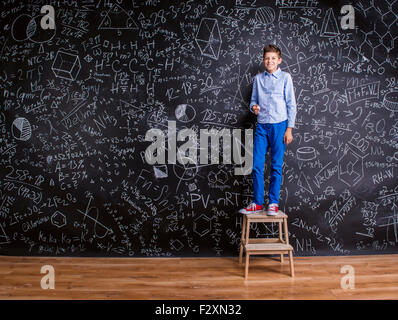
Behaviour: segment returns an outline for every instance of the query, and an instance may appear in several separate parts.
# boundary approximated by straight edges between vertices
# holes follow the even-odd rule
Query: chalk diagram
[[[114,3],[111,8],[106,12],[102,12],[101,15],[103,18],[98,28],[98,29],[102,29],[117,30],[119,31],[123,29],[138,29],[138,26],[132,17],[132,11],[128,12],[118,5]]]
[[[56,211],[51,217],[51,223],[55,226],[59,228],[60,228],[66,225],[66,216],[60,212],[58,211]]]
[[[11,131],[14,138],[21,141],[26,141],[30,139],[32,134],[32,129],[30,123],[26,118],[20,117],[14,120],[11,127]]]
[[[255,10],[255,20],[260,24],[267,25],[273,23],[275,19],[275,14],[274,10],[270,7],[260,7]]]
[[[388,110],[393,112],[397,112],[398,110],[398,91],[391,91],[384,96],[383,103],[384,107]]]
[[[176,239],[172,239],[171,241],[170,239],[170,245],[171,249],[175,250],[176,251],[180,251],[184,246],[184,245],[180,240]]]
[[[302,171],[301,171],[299,176],[297,184],[299,187],[312,194],[314,194],[314,193],[311,187],[307,178]]]
[[[193,231],[201,237],[202,237],[211,231],[212,227],[211,222],[212,219],[207,216],[204,213],[194,220],[193,225]]]
[[[333,11],[333,8],[329,8],[326,12],[322,25],[320,33],[321,38],[322,37],[333,37],[337,36],[340,32],[339,31],[338,25]]]
[[[186,162],[188,163],[182,164],[178,163],[174,165],[173,164],[173,169],[174,173],[179,179],[176,189],[176,193],[179,188],[181,182],[184,181],[188,181],[194,179],[195,177],[199,177],[203,179],[204,179],[204,177],[198,174],[199,168],[204,167],[210,165],[200,165],[200,166],[195,162],[194,164],[192,159],[187,157],[181,157],[181,160]]]
[[[157,179],[164,178],[168,177],[168,169],[166,165],[160,165],[156,166],[153,166],[154,174]]]
[[[177,119],[178,120],[184,123],[187,123],[191,121],[195,118],[196,114],[196,112],[194,108],[191,105],[187,104],[181,104],[177,106],[175,110],[175,115]]]
[[[338,161],[338,176],[339,180],[343,182],[349,186],[354,186],[362,179],[364,175],[363,164],[363,160],[367,155],[361,155],[359,151],[357,152],[348,145],[347,144],[343,155]]]
[[[379,224],[378,227],[386,227],[386,239],[389,241],[392,241],[396,243],[398,242],[398,227],[397,229],[398,223],[398,216],[394,206],[393,212],[394,211],[392,215],[385,217],[383,217],[380,219],[387,220],[387,222],[383,224]],[[389,232],[392,227],[393,238],[390,240],[390,234]]]
[[[304,162],[314,160],[316,157],[316,151],[314,147],[301,147],[297,149],[296,154],[298,162],[299,168],[301,169],[304,163]]]
[[[219,183],[223,185],[227,182],[228,178],[228,175],[226,171],[222,170],[214,172],[212,170],[208,175],[208,182],[214,184]]]
[[[103,238],[107,235],[112,233],[112,230],[108,228],[104,225],[98,220],[99,213],[99,209],[96,207],[89,206],[93,198],[91,196],[90,198],[87,207],[85,211],[77,210],[77,211],[83,215],[84,215],[83,222],[87,218],[90,220],[94,222],[94,226],[93,230],[94,234],[94,239],[95,237],[99,238]],[[100,227],[98,228],[100,233],[97,232],[97,227]],[[90,214],[91,211],[93,211],[93,215]]]
[[[291,75],[298,75],[301,71],[301,64],[304,63],[305,63],[316,58],[316,54],[313,55],[309,57],[305,57],[307,56],[302,52],[298,52],[296,59],[297,62],[292,64],[287,65],[286,67]]]
[[[382,12],[380,8],[370,3],[366,9],[363,3],[359,1],[358,6],[358,19],[355,20],[360,22],[360,26],[358,29],[363,40],[359,46],[361,54],[364,60],[368,61],[373,60],[379,67],[386,63],[394,67],[393,63],[390,58],[390,51],[396,47],[398,36],[393,37],[395,33],[393,28],[397,21],[398,17],[392,10],[392,7]]]
[[[202,18],[198,31],[196,35],[195,40],[200,50],[202,55],[218,60],[220,50],[222,42],[220,31],[218,26],[218,22],[216,19],[206,18]]]
[[[54,29],[45,29],[45,30],[41,28],[41,22],[42,16],[40,15],[33,17],[26,14],[22,14],[15,19],[12,24],[11,29],[11,35],[14,40],[19,42],[29,40],[36,43],[44,43],[52,40],[56,33],[56,24],[54,24]]]
[[[5,244],[10,243],[9,238],[6,234],[3,228],[1,222],[0,224],[0,244]]]
[[[57,53],[54,61],[52,66],[52,70],[56,77],[68,80],[74,81],[77,77],[81,69],[81,65],[79,57],[77,53],[73,52],[66,51],[65,49],[59,49]]]

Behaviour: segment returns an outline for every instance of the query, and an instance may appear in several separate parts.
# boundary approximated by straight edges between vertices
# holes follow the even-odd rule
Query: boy
[[[257,123],[255,131],[253,150],[253,168],[252,172],[253,182],[253,201],[247,207],[240,210],[239,212],[245,214],[250,214],[263,211],[264,195],[264,171],[265,159],[268,147],[271,147],[271,166],[269,192],[269,203],[267,214],[272,216],[277,215],[278,210],[280,186],[282,179],[282,172],[283,158],[286,145],[290,143],[293,139],[292,130],[295,124],[296,110],[296,103],[294,94],[292,78],[290,74],[280,70],[279,65],[282,63],[281,52],[279,48],[273,45],[266,45],[263,50],[263,60],[266,71],[255,76],[253,86],[250,107],[250,111],[257,115]]]

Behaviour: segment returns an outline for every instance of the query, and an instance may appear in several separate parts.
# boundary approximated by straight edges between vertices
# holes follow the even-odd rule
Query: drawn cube
[[[81,68],[80,60],[78,55],[59,50],[57,53],[56,57],[52,66],[52,70],[57,77],[69,80],[75,80]]]

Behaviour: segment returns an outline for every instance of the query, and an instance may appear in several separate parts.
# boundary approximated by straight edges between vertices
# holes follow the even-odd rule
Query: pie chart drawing
[[[32,134],[32,130],[31,126],[29,122],[26,118],[20,117],[14,120],[12,124],[11,131],[14,138],[18,140],[25,141],[29,140]]]
[[[175,115],[178,120],[184,123],[190,122],[191,121],[195,118],[196,114],[196,112],[194,108],[191,105],[187,104],[181,104],[177,106],[175,110]]]

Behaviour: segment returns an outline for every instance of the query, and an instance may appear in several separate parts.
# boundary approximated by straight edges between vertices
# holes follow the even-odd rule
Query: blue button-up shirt
[[[260,106],[260,111],[257,117],[258,123],[278,123],[288,119],[288,127],[294,128],[296,115],[296,103],[291,75],[288,73],[283,71],[279,68],[271,74],[266,71],[256,75],[254,79],[250,106],[250,110],[252,113],[252,106],[256,104]]]

